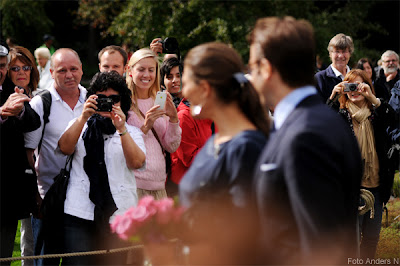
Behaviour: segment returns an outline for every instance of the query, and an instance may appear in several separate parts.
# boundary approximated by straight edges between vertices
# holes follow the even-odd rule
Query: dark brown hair
[[[119,52],[123,58],[123,62],[124,66],[126,65],[128,61],[128,57],[127,53],[122,47],[114,45],[109,45],[111,46],[107,46],[100,51],[98,55],[98,59],[100,63],[101,61],[101,57],[104,53],[108,51],[110,55],[111,54],[115,52]]]
[[[248,37],[250,44],[258,46],[259,54],[258,59],[266,58],[279,73],[283,81],[288,85],[292,87],[298,87],[315,83],[314,82],[315,52],[315,45],[313,29],[310,23],[305,20],[297,20],[292,17],[287,16],[282,18],[278,17],[268,17],[257,20],[255,27]]]
[[[266,110],[262,106],[258,95],[251,83],[249,81],[241,84],[234,78],[234,73],[239,73],[244,71],[245,67],[239,54],[234,49],[223,43],[214,42],[200,45],[190,50],[186,57],[184,62],[185,68],[189,68],[193,79],[197,83],[201,80],[206,80],[215,91],[217,96],[220,101],[227,104],[236,102],[243,114],[260,130],[267,136],[269,133],[269,121],[266,115]]]
[[[20,60],[23,63],[27,65],[32,67],[30,75],[30,81],[28,85],[28,88],[24,88],[30,90],[29,94],[36,90],[39,82],[39,73],[36,64],[35,60],[31,52],[27,49],[21,46],[16,46],[10,49],[10,61],[9,66],[11,66],[16,60]],[[10,71],[8,74],[11,79],[10,73]]]
[[[347,81],[350,82],[357,78],[357,77],[361,77],[364,83],[368,84],[370,87],[373,94],[375,95],[375,91],[371,80],[367,75],[367,74],[364,70],[358,69],[353,69],[347,73],[343,81]],[[340,108],[344,109],[346,108],[346,104],[349,99],[347,96],[347,94],[342,94],[339,99],[340,104]],[[371,110],[372,107],[372,104],[369,102],[368,101],[368,106]]]

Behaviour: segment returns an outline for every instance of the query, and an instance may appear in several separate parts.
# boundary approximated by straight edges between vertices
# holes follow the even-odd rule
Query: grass
[[[14,246],[13,257],[19,257],[21,256],[20,243],[20,234],[21,236],[20,229],[21,221],[19,221],[18,224],[18,228],[16,234],[15,243],[14,241]],[[21,266],[21,261],[13,261],[11,264],[11,266]]]

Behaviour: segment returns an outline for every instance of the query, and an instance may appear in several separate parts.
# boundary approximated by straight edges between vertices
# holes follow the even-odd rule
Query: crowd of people
[[[51,35],[44,36],[45,44],[32,52],[21,46],[9,47],[1,41],[0,54],[1,220],[0,258],[11,257],[18,223],[21,219],[21,256],[78,252],[125,247],[129,244],[111,233],[109,223],[149,194],[157,200],[176,196],[187,211],[186,222],[177,236],[191,251],[185,253],[192,264],[346,264],[349,258],[374,258],[379,238],[383,208],[389,199],[398,157],[388,152],[396,143],[399,132],[400,87],[398,54],[389,50],[382,54],[381,66],[375,69],[369,58],[361,58],[354,69],[347,66],[354,49],[352,38],[342,33],[333,37],[327,46],[332,63],[324,70],[321,64],[315,74],[315,38],[312,25],[307,20],[297,20],[291,17],[269,17],[259,19],[248,37],[250,56],[247,68],[235,49],[226,44],[215,42],[200,44],[188,51],[183,63],[175,54],[167,54],[161,63],[158,58],[163,51],[162,40],[156,37],[147,48],[142,48],[129,55],[122,47],[115,45],[106,46],[98,54],[99,72],[93,76],[88,89],[80,84],[83,73],[82,63],[77,52],[70,48],[53,49]],[[42,216],[41,205],[56,176],[69,160],[71,165],[63,215],[54,220]],[[61,265],[100,265],[141,264],[141,258],[130,258],[124,255],[63,257]],[[359,207],[365,204],[359,190],[368,191],[374,198],[373,209],[359,216]],[[60,265],[60,258],[23,260],[23,265]],[[165,106],[161,106],[154,101],[161,90],[165,92]],[[141,256],[136,251],[129,256]]]

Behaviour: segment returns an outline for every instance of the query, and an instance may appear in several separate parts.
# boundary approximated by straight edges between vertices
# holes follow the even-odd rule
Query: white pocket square
[[[273,163],[268,163],[270,164],[261,164],[260,166],[260,170],[264,172],[270,171],[276,169],[277,167],[277,165]]]

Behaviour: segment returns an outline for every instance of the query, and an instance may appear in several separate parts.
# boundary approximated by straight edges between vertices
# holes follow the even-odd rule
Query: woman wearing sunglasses
[[[39,82],[39,73],[33,56],[29,50],[25,48],[20,46],[16,46],[10,50],[10,54],[11,60],[9,66],[8,76],[15,85],[24,88],[25,93],[30,97],[32,97],[32,93],[36,90]]]
[[[125,123],[131,104],[131,95],[123,77],[112,71],[96,74],[93,78],[87,93],[87,99],[80,117],[71,121],[58,143],[60,151],[64,154],[69,155],[73,154],[72,165],[64,208],[64,238],[65,252],[79,252],[120,247],[125,245],[122,241],[110,234],[109,224],[116,215],[124,213],[129,207],[136,205],[138,200],[134,170],[143,167],[145,160],[145,147],[141,130]],[[108,263],[102,258],[100,262],[96,256],[76,256],[78,257],[63,258],[63,264],[72,265],[87,265]],[[125,263],[124,255],[118,254],[108,262],[112,265]]]

